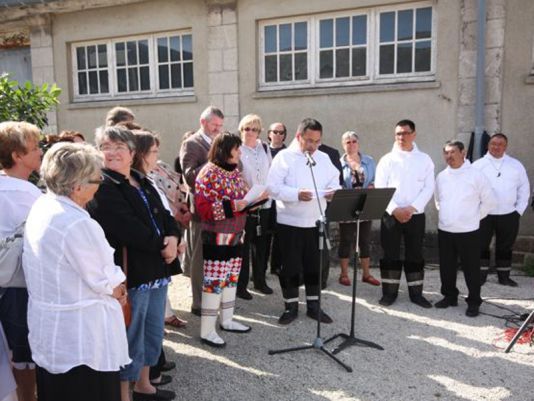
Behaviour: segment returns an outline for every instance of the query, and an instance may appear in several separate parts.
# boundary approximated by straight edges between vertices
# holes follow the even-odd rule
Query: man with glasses
[[[194,197],[195,179],[202,168],[207,162],[207,156],[212,142],[218,134],[222,131],[224,119],[224,115],[221,110],[213,106],[209,106],[202,113],[200,117],[200,129],[195,133],[188,137],[182,144],[180,151],[180,163],[188,191],[187,197],[192,216],[189,227],[186,231],[186,238],[187,246],[184,259],[184,272],[189,275],[191,280],[192,294],[192,302],[191,313],[201,316],[201,299],[203,280],[203,259],[202,250],[201,227],[200,219],[195,210]]]
[[[275,122],[270,125],[268,131],[269,148],[273,159],[281,150],[286,149],[285,141],[287,134],[287,128],[282,122]],[[281,256],[277,231],[274,226],[272,236],[272,246],[270,247],[270,270],[271,274],[279,275],[281,268]],[[276,203],[273,201],[271,208],[271,213],[272,221],[276,222]],[[269,258],[268,254],[266,258]]]
[[[380,262],[383,295],[379,302],[382,306],[388,306],[394,303],[397,297],[403,265],[409,290],[410,300],[417,305],[426,308],[432,307],[431,303],[423,297],[424,262],[422,251],[423,239],[425,231],[425,218],[424,209],[434,192],[434,164],[428,155],[420,151],[415,143],[416,134],[415,125],[411,120],[401,120],[395,126],[395,141],[392,151],[381,158],[377,166],[375,181],[375,188],[395,188],[396,190],[381,221],[381,245],[383,249],[383,258]],[[401,239],[404,239],[405,254],[403,261],[400,256]]]
[[[279,122],[275,122],[269,126],[268,133],[268,137],[269,145],[272,157],[274,158],[279,151],[286,148],[285,141],[287,135],[287,131],[286,127],[283,123]]]
[[[295,139],[288,148],[279,153],[274,159],[267,180],[269,191],[277,204],[277,225],[282,257],[282,268],[280,274],[280,284],[286,309],[278,320],[279,324],[288,324],[297,318],[300,277],[302,275],[305,287],[307,306],[307,316],[316,320],[320,318],[322,323],[332,323],[332,319],[320,310],[318,301],[320,288],[319,270],[320,256],[318,244],[318,230],[316,223],[320,218],[309,162],[313,161],[312,166],[320,198],[321,208],[325,210],[327,198],[331,197],[334,191],[339,188],[339,173],[326,154],[318,150],[322,135],[322,125],[314,119],[306,118],[299,125]]]

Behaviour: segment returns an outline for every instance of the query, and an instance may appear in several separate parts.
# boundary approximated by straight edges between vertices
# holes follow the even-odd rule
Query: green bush
[[[35,85],[28,81],[21,86],[18,81],[10,80],[8,74],[4,74],[0,76],[0,122],[5,121],[25,121],[34,124],[42,129],[48,125],[46,113],[54,108],[59,102],[58,98],[62,90],[54,84],[50,86],[46,83],[39,85]]]

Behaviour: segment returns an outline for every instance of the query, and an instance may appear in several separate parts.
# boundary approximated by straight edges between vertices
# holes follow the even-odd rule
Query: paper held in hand
[[[333,189],[328,188],[330,189],[319,190],[317,191],[320,198],[325,198],[331,196],[337,190]],[[312,196],[315,200],[316,197],[316,195],[315,191],[312,191]]]

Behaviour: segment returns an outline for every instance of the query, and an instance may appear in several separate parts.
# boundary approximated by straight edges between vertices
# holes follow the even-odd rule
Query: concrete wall
[[[208,55],[206,51],[208,12],[204,2],[192,0],[171,1],[156,0],[148,2],[55,15],[53,19],[53,41],[56,82],[63,90],[58,115],[58,129],[75,129],[87,134],[91,139],[95,128],[103,124],[106,112],[112,107],[122,105],[129,107],[133,110],[141,124],[159,132],[163,138],[161,150],[163,160],[172,161],[177,153],[182,134],[188,130],[197,129],[199,116],[210,100],[208,96]],[[126,101],[112,101],[72,103],[71,58],[70,43],[168,31],[192,28],[193,34],[194,83],[196,97],[183,103],[180,98],[130,100]]]
[[[356,3],[362,7],[384,4],[378,1],[336,1],[333,9],[332,3],[319,0],[302,1],[298,2],[249,0],[239,3],[238,14],[240,61],[240,92],[241,114],[256,112],[261,115],[266,125],[270,122],[280,120],[288,125],[289,132],[293,133],[299,121],[304,117],[313,116],[324,124],[324,142],[341,150],[340,137],[345,130],[352,129],[359,133],[363,151],[370,154],[377,160],[392,148],[394,125],[401,118],[410,118],[416,122],[418,135],[416,141],[421,150],[430,154],[436,165],[436,173],[444,167],[440,147],[446,140],[455,136],[457,131],[456,123],[460,13],[459,2],[433,2],[436,16],[437,58],[436,83],[427,84],[425,90],[409,84],[392,86],[386,85],[377,86],[375,90],[355,87],[350,90],[334,88],[311,95],[301,95],[295,91],[287,91],[289,97],[279,98],[285,91],[277,91],[270,94],[257,92],[258,72],[258,15],[265,19],[354,9]],[[428,225],[429,229],[435,229],[436,217],[434,206],[430,204],[427,210],[431,211]]]
[[[502,108],[502,130],[509,138],[509,144],[508,153],[523,162],[531,183],[531,189],[534,185],[534,159],[532,155],[534,147],[534,76],[530,75],[533,67],[534,27],[532,21],[534,14],[534,1],[508,0],[506,4],[506,18],[504,44],[504,78]],[[534,219],[532,211],[529,207],[521,221],[521,233],[533,234]]]

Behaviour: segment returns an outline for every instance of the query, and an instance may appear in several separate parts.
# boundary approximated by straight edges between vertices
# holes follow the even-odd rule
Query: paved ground
[[[465,316],[466,303],[460,300],[459,306],[444,310],[420,308],[409,302],[405,283],[396,303],[387,309],[378,305],[380,289],[358,282],[358,295],[356,311],[356,336],[383,345],[384,351],[361,347],[352,347],[337,355],[354,369],[353,373],[348,373],[320,351],[312,350],[268,356],[268,350],[308,344],[316,338],[316,323],[305,316],[305,304],[301,301],[299,318],[289,326],[279,326],[276,321],[282,310],[280,290],[275,276],[270,276],[269,281],[276,293],[267,297],[256,292],[252,301],[238,300],[237,318],[253,327],[249,334],[222,333],[228,347],[221,350],[214,350],[201,344],[198,337],[200,318],[189,314],[191,300],[188,279],[183,277],[176,278],[171,287],[172,305],[179,315],[189,321],[186,330],[168,330],[165,343],[168,358],[177,362],[178,370],[173,372],[174,382],[169,387],[178,393],[177,400],[216,401],[309,401],[408,401],[455,400],[534,401],[533,375],[534,371],[534,349],[526,345],[516,345],[508,355],[503,352],[505,342],[497,340],[505,327],[505,320],[485,314],[473,319]],[[521,286],[515,289],[498,285],[495,276],[491,276],[481,292],[484,298],[491,297],[481,308],[482,312],[500,316],[512,314],[498,305],[520,313],[529,312],[533,307],[534,278],[515,277]],[[351,288],[337,284],[339,269],[333,267],[328,288],[324,292],[324,309],[334,318],[334,324],[322,325],[322,333],[325,339],[336,333],[349,331]],[[425,280],[425,294],[433,302],[439,300],[439,271],[428,268]],[[465,295],[465,284],[459,275],[459,290]],[[378,270],[372,269],[377,278]]]

